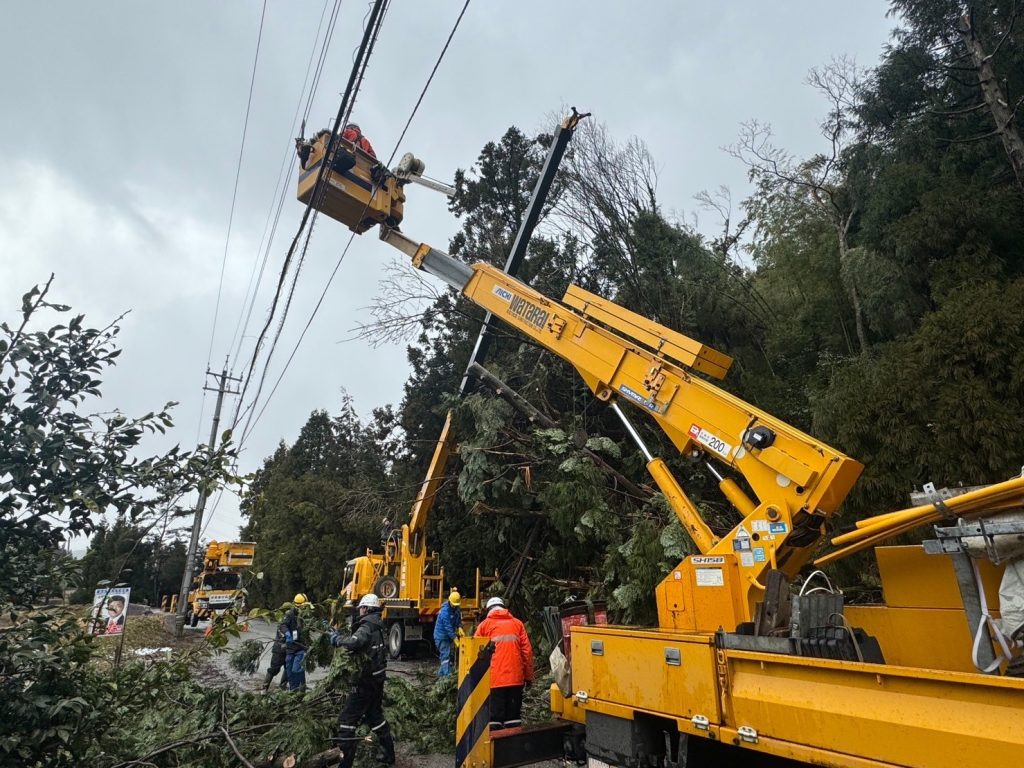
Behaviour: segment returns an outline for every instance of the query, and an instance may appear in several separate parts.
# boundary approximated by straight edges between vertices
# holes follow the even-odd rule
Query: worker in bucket
[[[513,616],[505,606],[502,598],[495,596],[486,601],[485,618],[476,629],[475,636],[489,638],[494,647],[490,665],[490,729],[495,730],[521,726],[522,699],[525,687],[531,684],[534,676],[532,647],[522,622]]]
[[[462,635],[461,595],[454,587],[447,600],[442,606],[436,618],[433,639],[439,655],[440,665],[437,676],[443,677],[452,674],[452,655],[456,638]]]
[[[330,637],[331,644],[359,655],[362,662],[338,719],[338,745],[343,753],[339,768],[351,768],[355,760],[356,750],[361,739],[356,735],[360,722],[366,722],[379,741],[378,761],[386,765],[395,765],[395,747],[390,728],[383,711],[383,699],[387,660],[386,634],[381,615],[382,606],[378,595],[370,593],[362,597],[358,605],[358,616],[349,637],[333,630]]]
[[[370,142],[362,133],[359,125],[350,121],[344,128],[341,134],[341,138],[351,143],[365,152],[376,160],[376,154]]]

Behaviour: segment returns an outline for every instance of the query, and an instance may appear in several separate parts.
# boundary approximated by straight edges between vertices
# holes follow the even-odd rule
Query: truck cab
[[[243,587],[242,576],[245,569],[252,565],[255,551],[255,544],[248,542],[214,542],[208,545],[202,570],[194,577],[192,589],[189,593],[186,620],[190,626],[195,627],[199,621],[227,613],[238,613],[244,611],[247,592]]]

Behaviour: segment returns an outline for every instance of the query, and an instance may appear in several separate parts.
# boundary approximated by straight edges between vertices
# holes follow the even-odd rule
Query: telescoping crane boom
[[[1023,754],[1024,680],[980,673],[1007,670],[1006,658],[982,666],[998,635],[992,609],[1001,568],[967,563],[968,538],[979,526],[945,529],[936,545],[876,548],[884,605],[845,606],[842,593],[822,586],[791,596],[788,583],[810,562],[833,516],[863,469],[857,461],[715,386],[732,365],[728,356],[573,285],[558,302],[488,264],[466,264],[385,224],[380,239],[408,255],[414,266],[439,278],[496,317],[571,364],[598,398],[614,409],[647,458],[648,471],[699,550],[672,568],[657,588],[658,628],[575,626],[564,641],[571,663],[569,678],[551,686],[551,706],[561,729],[491,731],[488,727],[488,657],[485,642],[466,637],[460,643],[456,765],[477,768],[523,765],[565,753],[594,767],[741,765],[950,768],[1007,763]],[[652,455],[623,411],[622,402],[648,413],[682,454],[704,463],[741,519],[727,534],[716,536],[660,458]],[[1011,482],[969,495],[959,507],[978,515],[1020,499],[1024,491]],[[870,522],[850,547],[930,517],[919,507]],[[937,501],[936,510],[951,509],[954,502]]]
[[[624,417],[617,404],[624,401],[649,413],[682,453],[698,455],[742,474],[756,498],[752,498],[733,478],[719,475],[722,492],[745,519],[722,538],[714,535],[662,460],[645,451],[649,472],[704,557],[723,558],[722,583],[704,593],[715,610],[696,612],[687,606],[699,573],[688,564],[660,585],[657,599],[664,627],[710,631],[752,620],[754,603],[763,595],[762,574],[774,566],[793,576],[810,558],[824,531],[823,524],[846,496],[863,468],[856,461],[717,387],[692,372],[722,379],[731,365],[730,357],[572,285],[558,303],[487,263],[466,264],[389,228],[380,238],[410,256],[414,265],[454,286],[472,301],[572,364],[599,400],[610,403]]]

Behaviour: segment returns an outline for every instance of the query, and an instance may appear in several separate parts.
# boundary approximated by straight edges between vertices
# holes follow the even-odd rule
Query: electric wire
[[[407,132],[440,65],[462,20],[471,0],[466,0],[459,15],[424,86],[395,146],[394,150],[386,165],[390,166]]]
[[[258,401],[265,383],[273,353],[281,333],[297,280],[299,271],[309,245],[311,233],[326,189],[325,178],[328,165],[325,161],[320,167],[314,189],[303,215],[300,225],[287,254],[270,314],[261,334],[244,382],[233,422],[234,428],[246,410],[249,414],[242,437],[248,432],[255,406]],[[308,221],[312,224],[306,238],[288,296],[286,308],[282,315],[270,349],[266,357],[255,395],[249,406],[243,412],[242,407],[245,394],[253,375],[259,350],[273,319],[290,262]],[[340,132],[341,124],[349,102],[353,98],[363,60],[368,57],[376,41],[387,0],[376,0],[364,32],[357,61],[352,70],[327,144],[328,148],[333,147]]]
[[[258,36],[252,70],[246,109],[240,146],[226,236],[218,285],[217,295],[209,345],[207,367],[212,360],[212,354],[218,320],[231,233],[246,140],[260,50],[264,25],[267,2],[263,1]]]
[[[249,298],[249,288],[241,310],[245,317],[243,324],[241,313],[234,334],[237,338],[236,358],[240,356],[241,350],[263,278],[287,193],[287,171],[292,150],[290,138],[283,158],[278,180],[279,195],[275,211],[272,202],[273,220],[268,237],[266,224],[249,282],[249,287],[253,286],[253,277],[256,273],[256,264],[259,263],[259,273],[246,311],[245,303]],[[306,89],[321,32],[329,0],[325,0],[311,50],[291,127],[290,133],[294,132],[299,113],[303,106],[303,98],[306,97],[306,115],[315,98],[319,81],[340,12],[342,0],[335,0],[321,47],[313,80],[307,95]],[[212,518],[222,494],[219,494],[202,529],[204,533]],[[236,425],[238,411],[236,407],[236,416],[231,425],[232,431]],[[259,261],[259,250],[264,250],[263,260]],[[259,341],[253,354],[258,355]],[[235,338],[232,338],[231,348],[235,348]],[[205,393],[204,389],[203,410],[205,407]],[[242,400],[241,395],[238,402],[240,408]],[[268,213],[268,224],[272,214]],[[305,117],[302,123],[305,127]],[[200,430],[202,421],[200,416]]]
[[[325,0],[311,50],[289,134],[289,140],[286,146],[275,187],[275,195],[265,225],[241,309],[229,349],[233,350],[232,356],[237,359],[240,354],[245,332],[248,327],[265,271],[288,189],[287,176],[293,153],[290,137],[294,132],[307,90],[321,32],[330,0]],[[335,12],[340,6],[342,0],[335,0]],[[315,84],[310,90],[310,100],[315,92]],[[262,262],[259,257],[260,251],[263,251]],[[332,12],[332,18],[337,18]]]
[[[346,110],[341,121],[341,125],[344,126],[348,124],[355,105],[358,99],[358,95],[369,64],[379,31],[388,12],[390,6],[387,2],[382,9],[377,25],[377,30],[372,39],[367,55],[363,58],[362,63],[352,95]]]
[[[324,41],[315,73],[313,83],[303,114],[303,125],[307,122],[309,118],[314,100],[315,94],[318,89],[320,78],[322,74],[328,50],[333,39],[334,32],[340,10],[340,0],[337,0],[328,26],[329,32]]]
[[[327,164],[322,163],[318,173],[313,192],[302,216],[299,226],[286,255],[280,274],[269,314],[257,340],[243,383],[232,423],[232,430],[237,426],[243,412],[242,407],[249,385],[252,380],[259,354],[268,331],[274,319],[292,259],[301,237],[309,220],[324,192],[324,180]],[[331,146],[338,135],[340,121],[350,97],[357,73],[357,68],[353,66],[331,134],[330,141]],[[359,52],[364,55],[374,30],[375,23],[386,0],[376,0],[370,18],[369,25],[364,32]],[[265,362],[259,386],[261,390],[270,361],[269,355]],[[254,402],[259,396],[258,390]],[[252,409],[251,404],[246,410]]]
[[[249,89],[237,164],[224,249],[218,283],[217,294],[208,350],[207,371],[210,367],[215,339],[221,301],[234,212],[235,208],[249,120],[265,20],[267,0],[263,1],[255,53],[253,62]],[[204,388],[200,411],[198,419],[196,444],[199,443],[205,411],[206,393]]]
[[[354,231],[340,255],[330,276],[314,308],[277,379],[258,413],[253,408],[256,417],[248,420],[239,442],[240,448],[255,428],[277,390],[307,332],[320,308],[327,293],[355,237]],[[466,1],[415,104],[386,165],[390,165],[397,153],[412,121],[422,102],[459,26],[471,0]]]

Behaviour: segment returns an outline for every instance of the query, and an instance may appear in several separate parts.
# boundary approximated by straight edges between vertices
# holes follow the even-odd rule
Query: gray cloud
[[[0,295],[5,319],[13,315],[21,292],[57,272],[55,295],[100,323],[129,308],[122,339],[126,354],[104,389],[108,404],[143,413],[169,399],[180,400],[176,440],[186,445],[207,434],[211,400],[200,423],[201,391],[261,4],[257,3],[64,2],[8,4],[0,34],[0,98],[5,118],[0,123]],[[737,202],[746,188],[744,170],[717,149],[734,139],[739,122],[755,116],[773,123],[781,144],[802,155],[820,147],[816,124],[823,105],[803,82],[807,69],[843,52],[873,64],[891,26],[884,2],[694,3],[528,2],[504,3],[475,0],[402,147],[426,158],[429,174],[443,178],[472,163],[482,145],[514,123],[529,131],[547,129],[544,116],[570,105],[592,111],[620,140],[635,134],[647,142],[659,165],[661,199],[667,208],[689,217],[697,191],[728,183]],[[373,238],[356,241],[285,379],[245,451],[242,469],[253,470],[281,439],[292,440],[312,408],[336,409],[342,387],[353,395],[360,413],[400,400],[407,372],[404,350],[338,342],[357,324],[391,254]],[[270,1],[267,12],[212,363],[218,368],[229,346],[271,204],[280,164],[293,136],[292,121],[323,4]],[[389,154],[462,3],[394,0],[355,112],[380,154]],[[320,218],[271,374],[272,384],[347,240],[347,230]],[[313,111],[310,132],[334,117],[367,5],[345,2]],[[442,246],[458,227],[440,199],[411,190],[406,231]],[[290,191],[249,335],[257,334],[281,260],[302,212]],[[239,520],[236,501],[224,499],[206,533],[211,536],[233,536]]]

